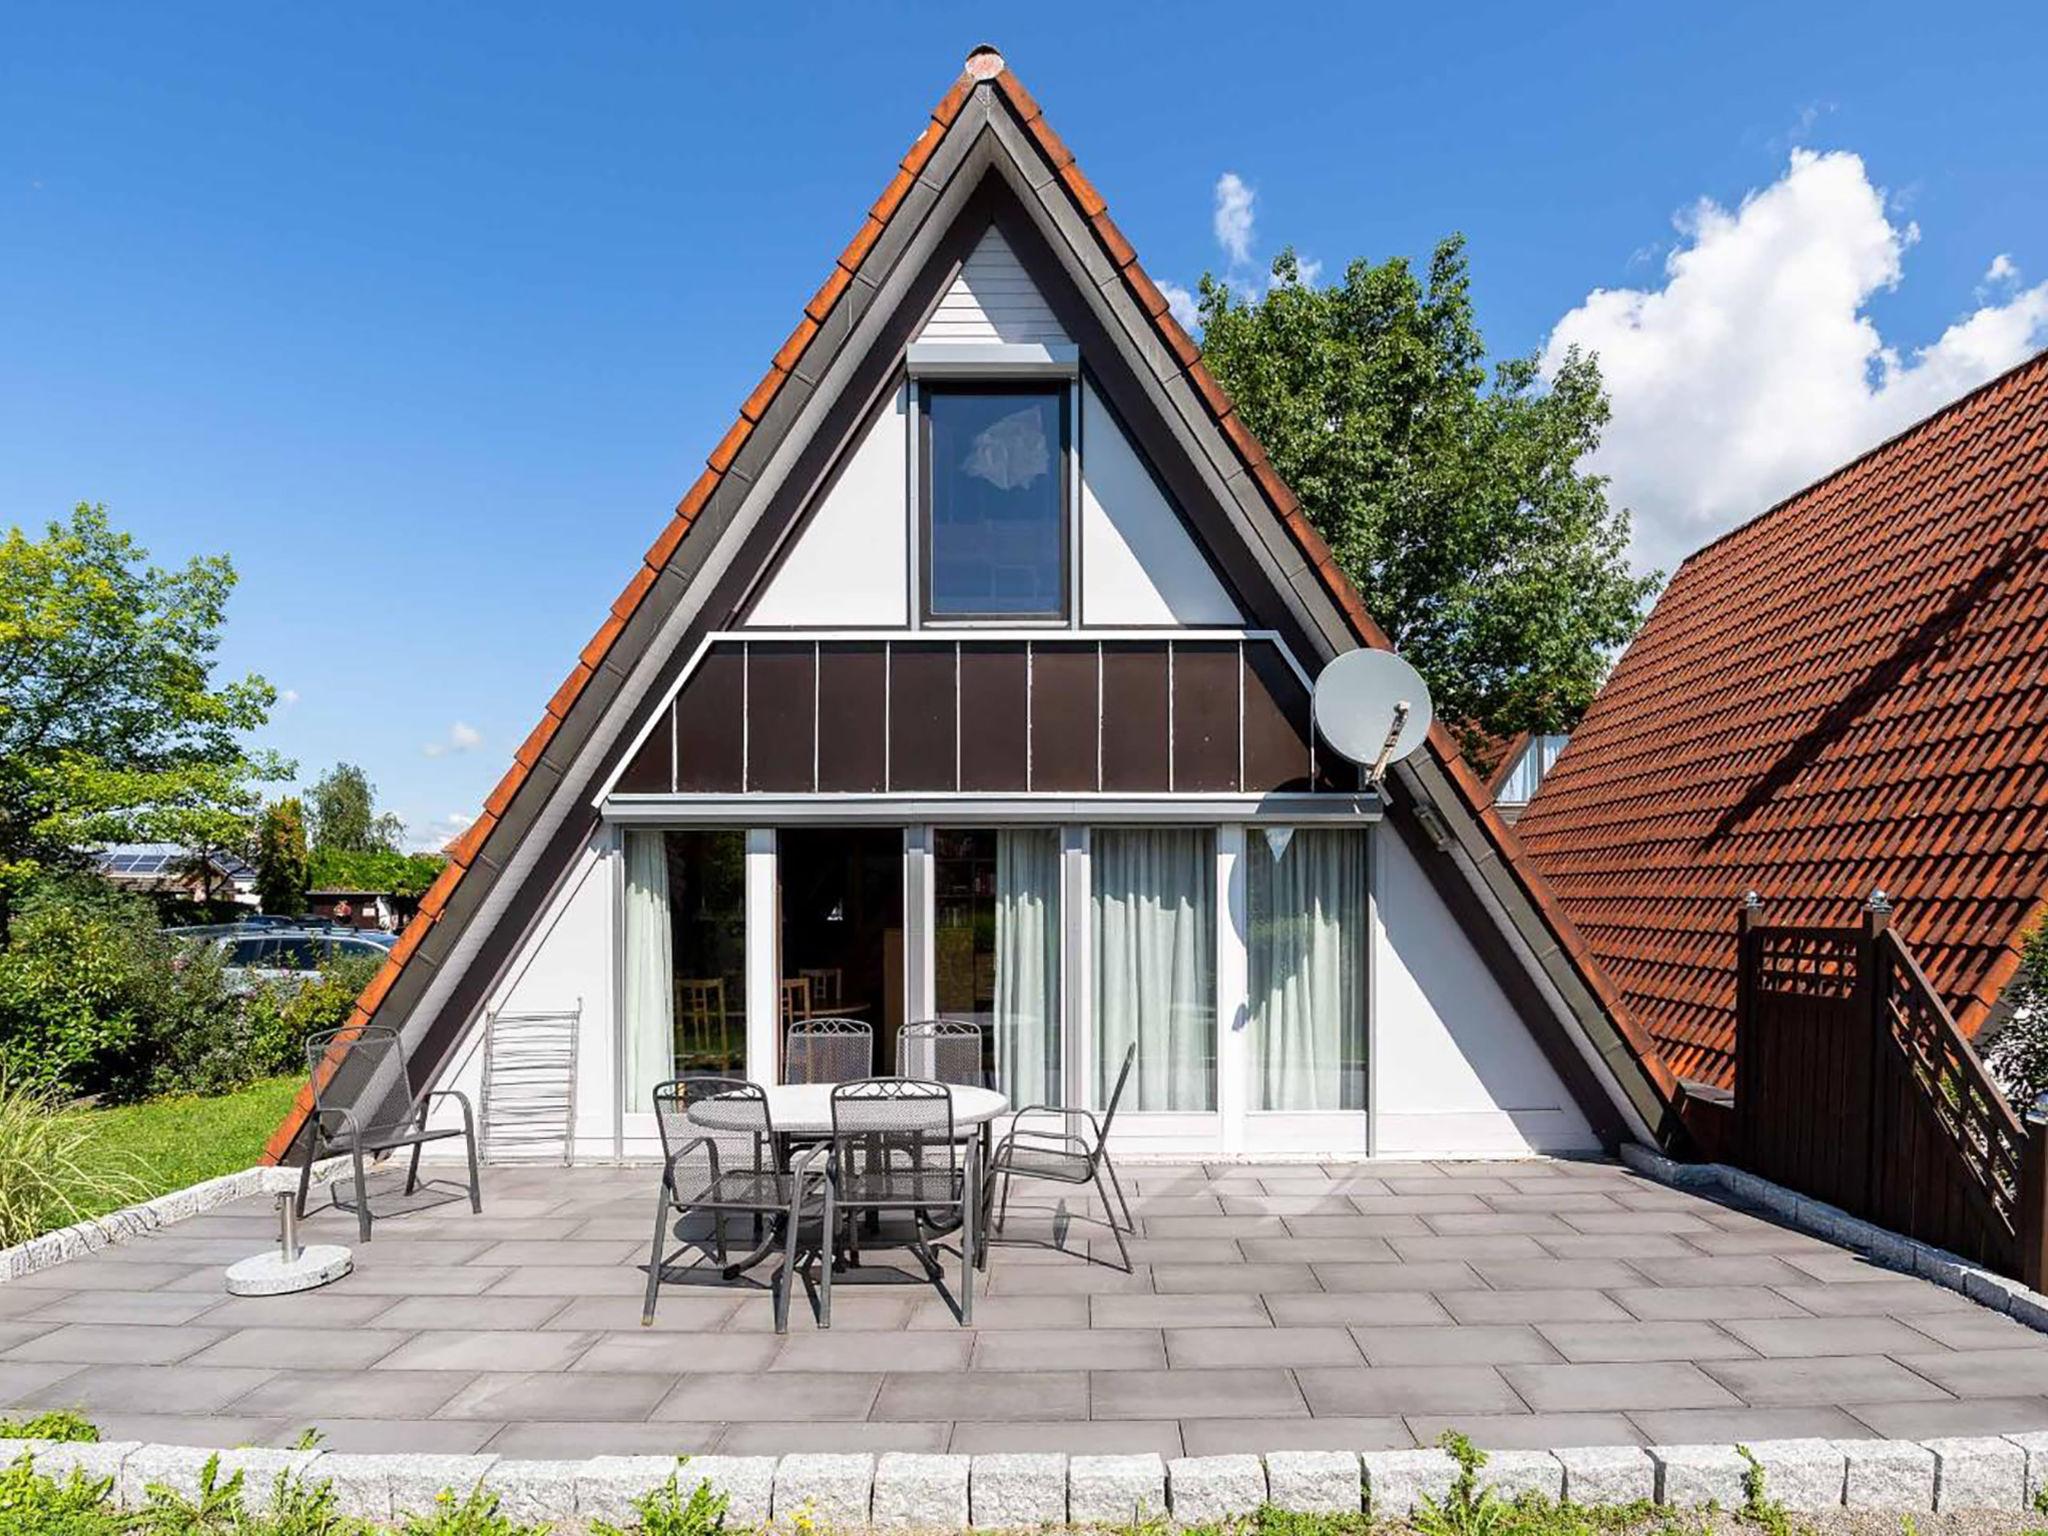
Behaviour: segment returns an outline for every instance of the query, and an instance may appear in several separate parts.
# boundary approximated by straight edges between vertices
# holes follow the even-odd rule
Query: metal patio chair
[[[654,1108],[664,1154],[642,1323],[652,1326],[667,1250],[671,1214],[709,1213],[712,1219],[712,1254],[728,1281],[768,1256],[780,1239],[784,1261],[771,1283],[775,1332],[786,1333],[789,1293],[794,1280],[804,1189],[812,1163],[825,1149],[815,1148],[787,1171],[778,1165],[775,1133],[766,1093],[759,1085],[738,1079],[692,1078],[667,1081],[653,1089]],[[735,1261],[727,1249],[726,1216],[779,1219],[757,1248]]]
[[[981,1025],[969,1020],[936,1018],[907,1023],[900,1029],[897,1041],[897,1076],[936,1081],[958,1086],[988,1087],[984,1061],[984,1039]]]
[[[469,1197],[473,1212],[482,1212],[474,1114],[468,1096],[453,1090],[435,1090],[416,1083],[396,1029],[367,1023],[319,1031],[308,1037],[306,1049],[313,1109],[308,1121],[308,1142],[296,1200],[297,1214],[304,1217],[314,1161],[343,1152],[351,1156],[360,1241],[372,1240],[372,1219],[366,1185],[365,1154],[374,1157],[409,1146],[411,1151],[404,1193],[411,1195],[417,1187],[422,1148],[428,1143],[462,1137],[467,1149]],[[450,1100],[460,1107],[462,1126],[428,1127],[427,1120],[435,1101]]]
[[[787,1032],[783,1079],[787,1084],[818,1084],[841,1083],[870,1077],[873,1071],[873,1029],[865,1020],[825,1016],[816,1018],[800,1018],[790,1022]]]
[[[856,1217],[894,1211],[909,1216],[912,1246],[935,1287],[943,1293],[944,1275],[926,1235],[943,1230],[927,1220],[929,1212],[951,1208],[957,1212],[962,1264],[958,1314],[962,1326],[971,1324],[979,1191],[974,1138],[956,1139],[951,1089],[943,1083],[900,1078],[872,1078],[835,1085],[831,1097],[833,1135],[827,1164],[824,1229],[834,1243],[844,1219],[851,1243]],[[819,1327],[830,1327],[832,1262],[821,1265]]]
[[[1008,1132],[998,1142],[989,1160],[984,1201],[992,1201],[996,1179],[1002,1179],[1002,1190],[993,1225],[995,1235],[1000,1236],[1006,1218],[1011,1182],[1014,1177],[1036,1178],[1076,1186],[1093,1186],[1103,1205],[1105,1219],[1115,1237],[1124,1270],[1132,1268],[1124,1233],[1135,1233],[1135,1225],[1108,1151],[1108,1136],[1135,1060],[1136,1043],[1128,1048],[1110,1098],[1099,1121],[1091,1111],[1036,1104],[1018,1111]],[[1063,1123],[1059,1130],[1036,1123],[1056,1117]],[[1116,1204],[1110,1202],[1109,1189],[1115,1190]],[[1102,1176],[1107,1172],[1109,1184],[1106,1189]]]

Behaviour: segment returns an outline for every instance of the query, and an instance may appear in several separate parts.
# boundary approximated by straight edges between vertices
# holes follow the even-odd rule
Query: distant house
[[[306,897],[307,910],[322,919],[355,927],[391,932],[402,926],[418,908],[418,895],[400,895],[374,889],[348,887],[308,890]]]
[[[1680,568],[1517,825],[1521,842],[1674,1074],[1721,1087],[1733,1081],[1735,907],[1753,888],[1773,924],[1844,924],[1878,887],[1893,900],[1895,922],[1966,1034],[1994,1023],[2026,934],[2048,905],[2048,352],[2008,372],[1694,554]]]
[[[1512,738],[1488,781],[1495,805],[1505,820],[1514,825],[1533,799],[1545,776],[1570,739],[1566,734],[1522,732]]]
[[[506,1012],[572,1012],[580,1021],[575,1154],[601,1160],[656,1151],[651,1088],[682,1072],[778,1079],[787,1020],[824,1012],[868,1021],[876,1071],[891,1072],[903,1023],[943,1015],[983,1025],[989,1075],[1012,1102],[1102,1107],[1129,1051],[1137,1054],[1116,1138],[1158,1152],[1433,1155],[1585,1151],[1655,1135],[1676,1089],[1619,1011],[1444,727],[1376,787],[1316,735],[1310,684],[1337,654],[1388,643],[1028,91],[984,48],[947,92],[559,689],[355,1015],[399,1031],[416,1079],[475,1089],[492,1018]],[[305,1119],[304,1101],[271,1141],[272,1158],[289,1155]]]
[[[257,903],[255,868],[233,854],[220,850],[194,850],[175,843],[114,844],[91,854],[95,871],[118,888],[154,897],[201,902],[227,902],[254,907]]]

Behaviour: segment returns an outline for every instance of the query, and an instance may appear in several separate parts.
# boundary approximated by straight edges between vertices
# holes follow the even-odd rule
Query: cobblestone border
[[[300,1168],[258,1166],[210,1179],[110,1213],[61,1228],[0,1251],[0,1283],[44,1271],[103,1248],[124,1243],[250,1195],[296,1190]],[[348,1168],[346,1158],[327,1160],[314,1168],[314,1185],[321,1188]]]
[[[1860,1250],[1876,1264],[1937,1283],[2038,1331],[2048,1332],[2048,1296],[1938,1247],[1904,1236],[1735,1167],[1717,1163],[1680,1163],[1637,1144],[1622,1144],[1621,1161],[1637,1173],[1672,1187],[1690,1191],[1718,1191],[1763,1208],[1787,1225],[1838,1244]]]
[[[847,1454],[683,1458],[681,1487],[702,1481],[728,1496],[732,1526],[930,1532],[1120,1523],[1163,1517],[1182,1524],[1246,1515],[1266,1503],[1293,1511],[1398,1517],[1449,1492],[1458,1467],[1441,1449],[1364,1452],[1303,1451],[1162,1460],[1159,1456]],[[1743,1507],[1751,1458],[1765,1473],[1765,1497],[1791,1510],[1810,1513],[1839,1508],[1916,1513],[2029,1509],[2048,1480],[2048,1431],[1997,1437],[1853,1441],[1794,1439],[1738,1445],[1622,1446],[1494,1453],[1478,1476],[1506,1498],[1526,1491],[1589,1505],[1648,1500],[1672,1507]],[[118,1503],[139,1506],[153,1484],[195,1495],[207,1460],[218,1455],[222,1481],[240,1470],[249,1506],[265,1507],[280,1473],[331,1486],[342,1513],[387,1521],[430,1510],[440,1491],[495,1493],[505,1514],[524,1521],[628,1521],[636,1502],[679,1470],[675,1457],[606,1456],[580,1462],[511,1460],[491,1455],[376,1455],[261,1449],[223,1451],[129,1442],[84,1444],[0,1441],[0,1462],[30,1454],[39,1473],[111,1479]]]

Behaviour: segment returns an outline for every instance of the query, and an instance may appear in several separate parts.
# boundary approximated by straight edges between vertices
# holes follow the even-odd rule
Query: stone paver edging
[[[146,1201],[52,1231],[0,1251],[0,1283],[45,1271],[100,1249],[124,1243],[247,1196],[296,1190],[300,1168],[258,1166],[206,1180]],[[349,1167],[346,1158],[335,1158],[314,1167],[314,1186],[323,1186]]]
[[[739,1530],[803,1519],[821,1530],[948,1531],[1132,1522],[1162,1516],[1182,1524],[1246,1515],[1264,1504],[1301,1512],[1402,1516],[1449,1492],[1458,1467],[1441,1449],[1372,1452],[1302,1451],[1173,1459],[1144,1455],[807,1454],[686,1458],[678,1481],[687,1490],[703,1480],[729,1499],[728,1523]],[[1850,1441],[1795,1439],[1737,1445],[1630,1446],[1494,1452],[1478,1476],[1505,1496],[1531,1492],[1588,1505],[1647,1500],[1675,1507],[1742,1507],[1751,1457],[1765,1473],[1765,1497],[1797,1512],[1837,1509],[1927,1512],[2027,1510],[2048,1481],[2048,1431],[1999,1437]],[[579,1462],[514,1460],[491,1455],[374,1455],[262,1449],[224,1451],[129,1442],[74,1443],[0,1442],[0,1461],[27,1454],[44,1475],[110,1479],[118,1503],[137,1507],[153,1484],[195,1495],[208,1460],[218,1455],[220,1481],[241,1471],[249,1507],[267,1507],[280,1474],[331,1486],[343,1514],[389,1521],[429,1510],[444,1488],[460,1497],[479,1487],[498,1495],[503,1512],[519,1521],[628,1521],[635,1503],[679,1471],[674,1457],[605,1456]]]
[[[2048,1296],[1941,1248],[1902,1235],[1856,1217],[1843,1210],[1727,1164],[1677,1162],[1638,1144],[1626,1143],[1619,1148],[1621,1161],[1635,1172],[1669,1186],[1693,1192],[1716,1191],[1761,1207],[1790,1227],[1837,1244],[1860,1250],[1875,1263],[1941,1285],[2033,1329],[2048,1333]]]

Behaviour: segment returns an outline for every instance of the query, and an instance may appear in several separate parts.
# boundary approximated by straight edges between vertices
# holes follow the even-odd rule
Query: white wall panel
[[[1598,1141],[1565,1086],[1397,831],[1390,826],[1376,836],[1372,979],[1375,994],[1376,1150],[1384,1156],[1493,1155],[1597,1149]]]
[[[908,460],[907,389],[899,388],[857,445],[838,478],[798,532],[795,542],[747,617],[749,625],[902,626],[908,623]]]
[[[1091,384],[1082,386],[1081,468],[1082,472],[1081,555],[1082,622],[1091,625],[1232,625],[1242,621],[1237,607],[1176,510]]]
[[[1000,234],[992,228],[982,237],[919,334],[920,342],[1021,343],[1061,344],[1070,340],[1040,292]]]

